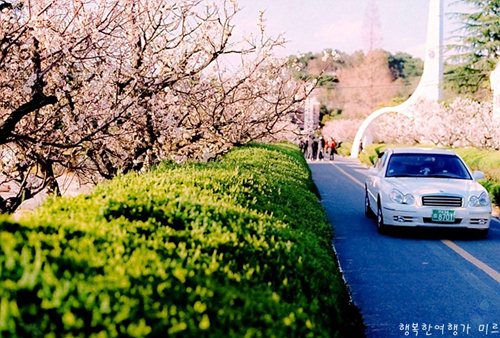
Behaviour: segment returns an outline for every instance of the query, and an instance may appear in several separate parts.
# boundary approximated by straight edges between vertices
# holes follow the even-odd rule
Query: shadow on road
[[[468,229],[447,228],[419,227],[415,228],[411,227],[399,227],[395,229],[389,229],[385,235],[391,237],[397,238],[414,239],[443,240],[477,241],[478,240],[491,240],[496,241],[500,240],[499,236],[491,231],[491,229],[486,239],[481,233]]]

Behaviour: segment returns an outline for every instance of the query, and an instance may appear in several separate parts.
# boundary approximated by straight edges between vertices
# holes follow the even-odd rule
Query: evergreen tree
[[[461,13],[455,13],[455,15],[461,23],[460,34],[460,43],[452,46],[450,46],[458,52],[452,59],[453,66],[448,68],[446,74],[449,86],[453,89],[460,93],[481,95],[481,89],[485,89],[489,87],[488,77],[490,73],[494,68],[498,58],[500,57],[500,0],[460,0],[459,2],[464,3],[471,8],[471,12]]]
[[[395,54],[389,54],[388,57],[389,67],[393,76],[394,80],[400,78],[407,81],[415,77],[420,77],[423,72],[423,60],[419,58],[416,58],[407,53],[399,52]]]

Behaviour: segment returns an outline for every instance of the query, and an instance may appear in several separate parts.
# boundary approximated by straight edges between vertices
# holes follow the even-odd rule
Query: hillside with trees
[[[321,120],[323,125],[331,119],[349,120],[364,118],[379,106],[404,101],[413,92],[423,71],[423,61],[406,53],[399,53],[393,54],[383,50],[376,50],[366,53],[359,51],[349,55],[337,50],[326,50],[322,53],[310,53],[299,56],[292,56],[292,60],[296,61],[301,66],[294,75],[299,79],[316,79],[318,87],[316,92],[322,105],[322,116]]]
[[[463,0],[463,4],[469,6],[469,11],[462,13],[452,13],[461,28],[456,31],[455,43],[447,46],[450,55],[445,61],[443,101],[439,104],[424,102],[415,108],[418,112],[413,120],[395,114],[384,116],[374,122],[369,131],[375,141],[388,142],[422,143],[443,146],[469,146],[500,149],[500,128],[492,117],[492,94],[489,76],[496,65],[500,54],[500,1],[496,0],[485,1]],[[318,54],[309,53],[299,57],[293,56],[302,66],[295,76],[301,79],[313,78],[317,80],[318,86],[316,93],[321,103],[321,124],[323,135],[345,141],[352,141],[357,130],[363,119],[370,113],[383,106],[393,106],[405,101],[415,89],[423,70],[423,61],[408,54],[402,53],[392,54],[386,51],[370,48],[367,53],[360,51],[349,55],[340,51],[328,49]]]

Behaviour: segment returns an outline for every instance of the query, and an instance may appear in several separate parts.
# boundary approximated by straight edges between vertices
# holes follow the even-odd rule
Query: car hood
[[[485,190],[480,184],[473,180],[445,179],[447,178],[421,178],[417,179],[411,178],[392,178],[387,180],[393,187],[399,190],[404,194],[411,193],[415,196],[438,194],[447,194],[467,196],[473,193],[481,192]]]

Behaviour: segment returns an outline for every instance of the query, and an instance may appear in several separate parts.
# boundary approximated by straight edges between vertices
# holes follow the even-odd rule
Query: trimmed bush
[[[371,165],[375,164],[380,155],[387,147],[387,145],[383,144],[372,144],[363,148],[363,151],[359,154],[359,158],[361,162],[366,164]]]
[[[489,192],[493,202],[497,205],[500,205],[500,151],[472,148],[460,148],[455,150],[473,170],[479,170],[484,172],[487,179],[480,182]]]
[[[498,206],[500,205],[500,183],[498,182],[487,180],[482,180],[478,183],[481,183],[489,193],[490,196],[493,203]]]
[[[362,336],[363,329],[359,314],[351,305],[332,251],[332,232],[316,196],[307,164],[296,147],[288,145],[252,145],[233,150],[220,161],[207,164],[188,164],[181,166],[165,163],[144,174],[127,174],[99,186],[89,195],[51,199],[33,214],[17,222],[5,217],[0,219],[0,336],[59,336],[102,337],[130,336],[235,337],[351,337]]]
[[[350,156],[351,154],[352,143],[345,141],[343,142],[342,142],[340,147],[337,148],[337,153],[342,156]]]
[[[490,181],[500,182],[500,151],[496,150],[491,150],[472,148],[458,148],[454,150],[467,162],[467,164],[474,170],[482,170]]]

